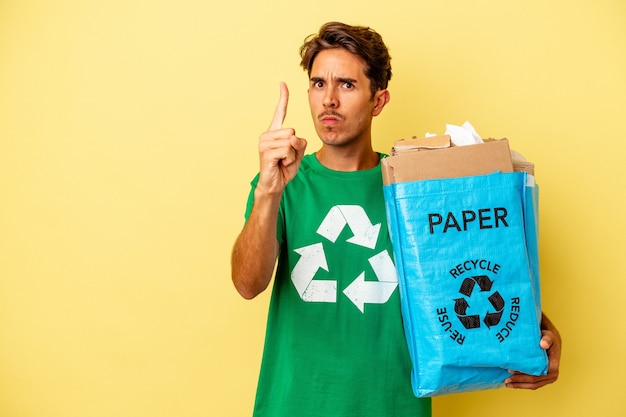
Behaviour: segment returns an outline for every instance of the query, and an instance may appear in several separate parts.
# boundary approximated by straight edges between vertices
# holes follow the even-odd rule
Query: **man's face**
[[[370,87],[370,81],[364,74],[365,62],[359,57],[342,48],[336,48],[319,52],[315,58],[310,73],[310,84],[308,92],[310,109],[316,130],[323,143],[330,146],[344,146],[371,141],[371,124],[372,118],[380,113],[384,104],[380,104],[380,96],[383,91],[379,90],[372,99]]]

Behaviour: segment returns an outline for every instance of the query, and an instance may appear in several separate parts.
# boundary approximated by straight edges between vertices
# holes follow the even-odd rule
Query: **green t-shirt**
[[[254,411],[254,417],[420,417],[431,416],[431,399],[417,399],[412,392],[410,382],[411,364],[401,322],[399,293],[385,211],[380,164],[374,169],[350,172],[340,172],[326,169],[313,154],[304,157],[297,175],[286,187],[280,206],[277,234],[281,247],[268,317],[265,345]],[[248,202],[248,215],[253,202],[253,191]]]

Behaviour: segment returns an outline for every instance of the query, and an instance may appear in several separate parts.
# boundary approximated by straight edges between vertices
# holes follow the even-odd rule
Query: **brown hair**
[[[318,34],[308,36],[300,49],[300,55],[302,59],[300,65],[310,74],[314,59],[318,53],[324,50],[336,48],[343,48],[363,59],[366,64],[364,72],[370,81],[372,96],[380,89],[386,89],[392,75],[389,52],[380,35],[369,27],[357,26],[352,26],[338,22],[329,22],[322,26]]]

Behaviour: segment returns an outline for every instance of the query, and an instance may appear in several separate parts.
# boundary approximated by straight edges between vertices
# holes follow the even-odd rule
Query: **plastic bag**
[[[511,369],[534,375],[547,374],[547,354],[539,347],[541,310],[537,237],[537,215],[538,189],[532,177],[521,171],[478,176],[397,183],[384,186],[385,200],[399,281],[403,322],[410,354],[413,364],[412,385],[415,396],[421,397],[502,387]]]

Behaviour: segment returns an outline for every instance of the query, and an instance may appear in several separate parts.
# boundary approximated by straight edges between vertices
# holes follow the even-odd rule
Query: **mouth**
[[[339,124],[344,118],[342,115],[336,112],[332,111],[326,111],[318,116],[318,120],[322,122],[322,124],[329,126],[333,126]]]

